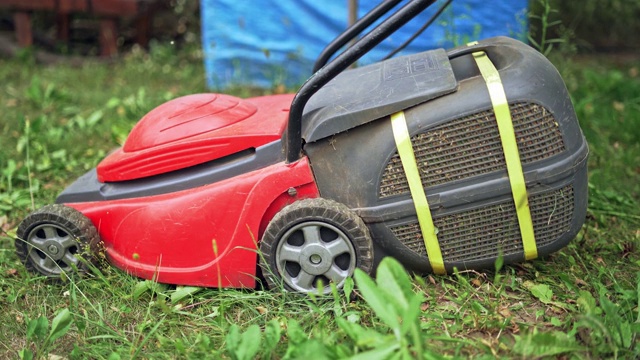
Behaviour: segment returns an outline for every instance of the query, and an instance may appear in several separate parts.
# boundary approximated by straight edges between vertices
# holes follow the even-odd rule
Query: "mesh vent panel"
[[[518,254],[524,252],[513,200],[500,204],[494,205],[433,219],[438,231],[438,238],[444,260],[448,262],[456,262],[496,258],[501,251],[505,255]],[[570,229],[574,208],[573,187],[567,186],[556,191],[540,194],[530,197],[530,207],[536,241],[538,247],[550,244]],[[391,228],[392,231],[403,244],[418,254],[426,257],[426,251],[418,222]]]
[[[423,186],[428,187],[506,169],[498,128],[493,110],[488,110],[453,120],[420,134],[416,135],[411,139]],[[527,164],[550,157],[565,150],[563,139],[557,123],[551,113],[540,105],[527,103],[510,104],[510,109],[522,164]],[[409,193],[409,188],[399,156],[396,152],[387,165],[382,176],[379,190],[381,198],[400,194]]]

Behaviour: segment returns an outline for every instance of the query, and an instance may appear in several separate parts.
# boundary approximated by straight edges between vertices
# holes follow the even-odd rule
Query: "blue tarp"
[[[213,89],[220,89],[234,85],[246,85],[262,87],[271,87],[278,84],[297,85],[309,77],[313,63],[324,47],[347,26],[347,0],[262,0],[258,1],[240,0],[201,0],[202,24],[202,37],[208,86]],[[528,0],[454,0],[450,7],[443,13],[435,23],[399,55],[413,53],[440,47],[448,48],[471,41],[501,35],[505,35],[521,39],[526,38],[527,25],[526,16]],[[423,25],[445,0],[441,0],[421,14],[363,58],[359,63],[365,64],[377,61],[401,44]],[[375,6],[379,1],[360,1],[359,16]]]

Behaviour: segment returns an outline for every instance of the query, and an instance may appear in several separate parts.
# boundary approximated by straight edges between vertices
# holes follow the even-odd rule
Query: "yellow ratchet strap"
[[[495,115],[501,139],[509,179],[516,210],[526,261],[536,258],[538,254],[528,199],[526,186],[509,107],[499,73],[485,52],[479,51],[472,54],[486,83]]]
[[[395,142],[408,183],[416,211],[421,231],[430,263],[433,270],[436,274],[446,274],[444,263],[430,210],[419,173],[408,130],[404,113],[405,112],[401,111],[390,116]]]

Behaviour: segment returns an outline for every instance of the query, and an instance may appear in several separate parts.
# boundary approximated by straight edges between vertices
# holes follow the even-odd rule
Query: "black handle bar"
[[[301,128],[303,110],[309,99],[322,87],[394,32],[435,2],[437,0],[412,0],[390,16],[372,30],[365,35],[352,46],[341,53],[333,60],[313,74],[302,86],[296,94],[292,102],[289,115],[286,139],[286,159],[289,164],[300,159],[302,147]]]
[[[324,66],[336,52],[381,17],[403,0],[385,0],[379,4],[358,20],[326,46],[320,54],[314,65],[312,72],[314,73]]]

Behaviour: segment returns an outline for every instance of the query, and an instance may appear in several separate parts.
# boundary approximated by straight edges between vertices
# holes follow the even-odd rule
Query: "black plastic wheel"
[[[100,241],[98,233],[91,221],[78,210],[59,204],[45,206],[28,215],[19,225],[15,242],[16,250],[18,256],[28,270],[50,277],[59,277],[62,272],[66,273],[77,269],[81,271],[86,270],[86,264],[80,260],[78,255],[87,260],[94,258]]]
[[[298,201],[282,209],[270,222],[261,240],[260,247],[262,254],[260,266],[270,288],[282,281],[286,289],[304,293],[317,292],[319,280],[323,285],[322,293],[331,292],[330,282],[341,288],[346,278],[353,275],[355,268],[359,268],[370,275],[373,265],[373,245],[368,229],[360,217],[342,204],[327,199],[317,198]]]

